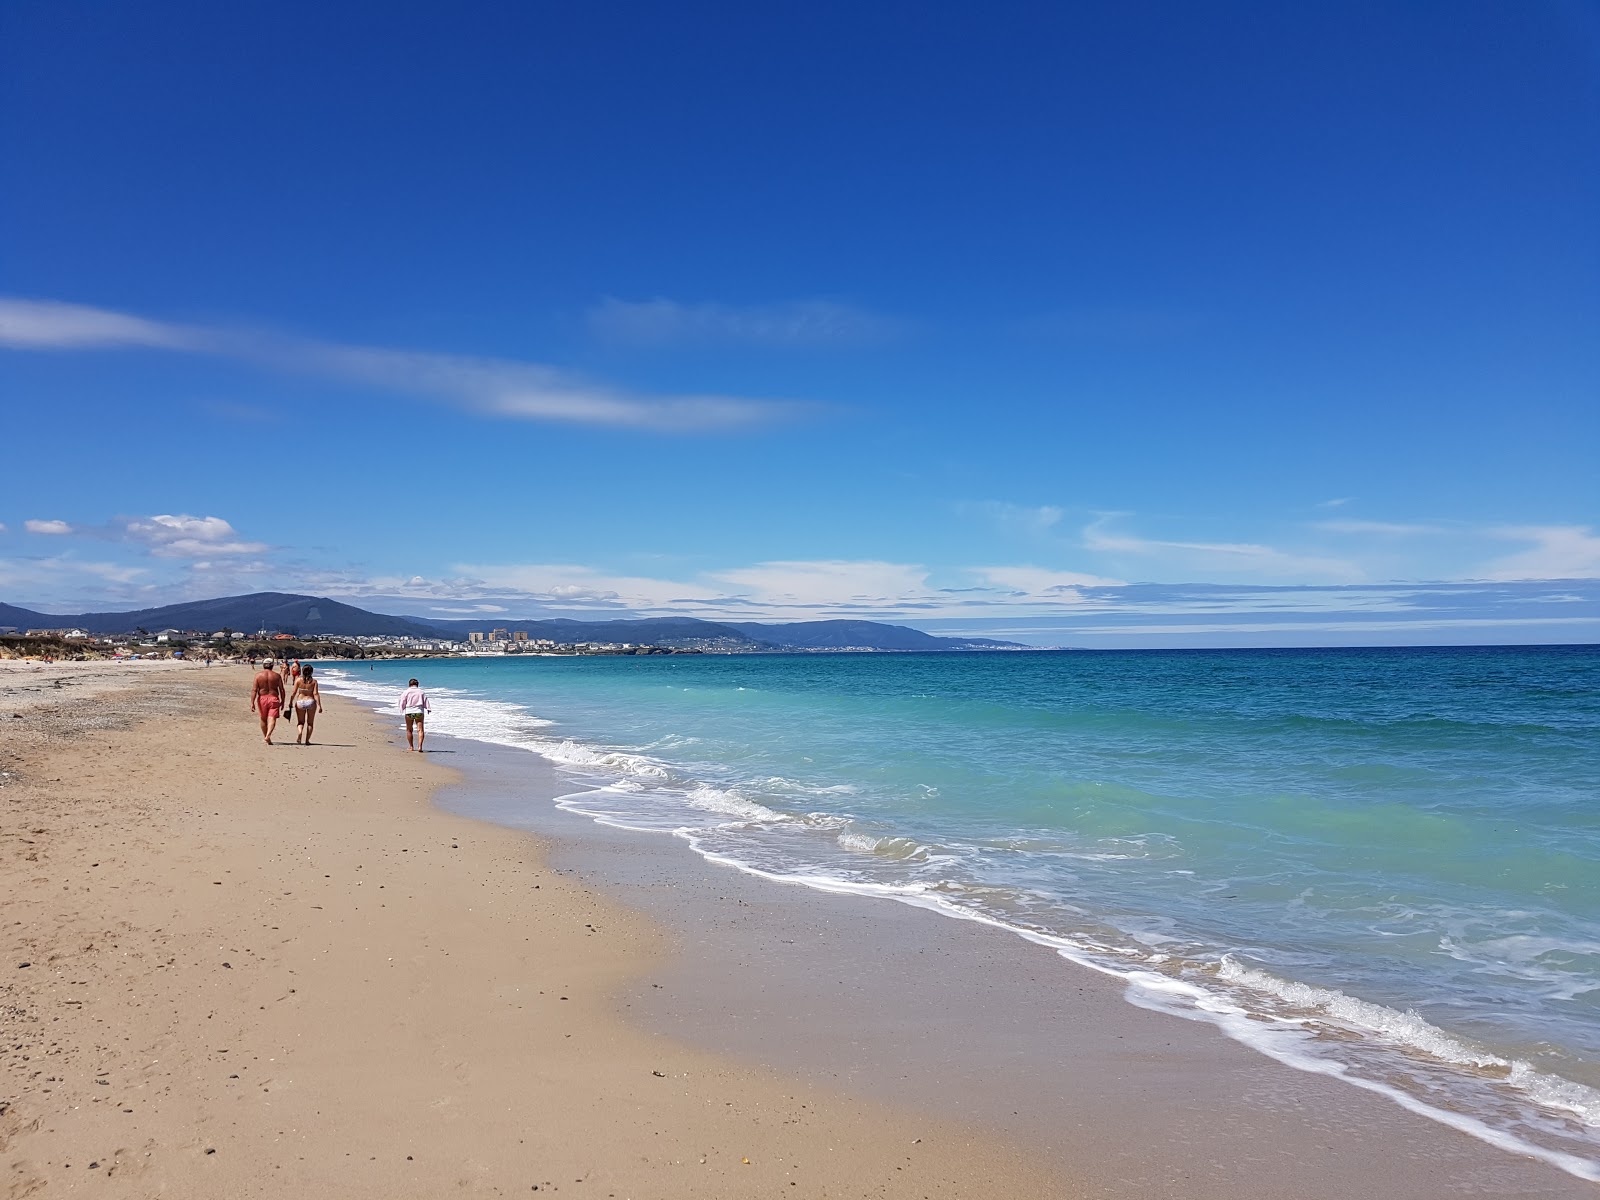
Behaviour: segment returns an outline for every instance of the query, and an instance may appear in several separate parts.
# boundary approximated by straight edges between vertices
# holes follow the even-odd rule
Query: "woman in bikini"
[[[319,686],[314,678],[314,668],[307,664],[301,670],[293,686],[291,701],[297,720],[297,744],[310,745],[316,715],[322,711]]]

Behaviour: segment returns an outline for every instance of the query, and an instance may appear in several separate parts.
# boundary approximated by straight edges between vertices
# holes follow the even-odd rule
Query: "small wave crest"
[[[787,816],[742,796],[733,790],[706,785],[700,785],[689,790],[685,796],[686,802],[695,808],[736,817],[742,821],[757,822],[780,822],[790,820]]]
[[[1276,999],[1298,1015],[1313,1014],[1335,1024],[1413,1053],[1419,1053],[1443,1062],[1480,1071],[1523,1092],[1545,1106],[1565,1111],[1588,1127],[1600,1127],[1600,1091],[1540,1071],[1527,1061],[1506,1058],[1441,1029],[1413,1011],[1401,1011],[1351,996],[1336,989],[1287,980],[1224,956],[1216,972],[1222,982]]]
[[[844,830],[837,835],[836,841],[841,848],[854,852],[874,855],[883,858],[904,861],[926,861],[931,855],[930,848],[911,838],[893,836],[879,837],[868,834]]]

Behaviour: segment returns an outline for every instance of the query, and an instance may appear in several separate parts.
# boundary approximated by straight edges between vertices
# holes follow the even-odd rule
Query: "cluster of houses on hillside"
[[[98,636],[80,628],[46,629],[21,629],[0,626],[0,635],[52,639],[104,653],[167,653],[200,650],[226,655],[235,642],[300,644],[310,639],[322,645],[349,646],[360,650],[357,657],[390,653],[460,655],[467,656],[513,654],[657,654],[674,652],[662,647],[629,643],[583,642],[563,643],[548,639],[532,639],[523,630],[510,633],[503,629],[470,633],[467,641],[397,635],[323,636],[307,639],[293,633],[263,629],[252,633],[226,629],[212,632],[192,630],[167,629]]]
[[[523,630],[509,631],[503,628],[497,628],[487,631],[472,631],[468,633],[467,654],[517,653],[535,653],[630,652],[651,649],[635,643],[583,642],[562,643],[551,639],[535,639]]]
[[[659,646],[627,642],[560,642],[550,639],[532,638],[526,631],[497,628],[486,631],[470,631],[464,652],[469,655],[516,654],[656,654],[680,652]]]
[[[451,653],[461,653],[467,649],[465,644],[448,640],[401,636],[331,637],[303,638],[298,634],[268,629],[251,632],[226,629],[212,632],[171,628],[156,631],[138,630],[130,633],[97,635],[80,628],[24,629],[0,626],[0,635],[46,638],[104,649],[139,649],[162,650],[204,648],[225,653],[234,642],[274,642],[297,643],[308,640],[326,643],[360,646],[364,649],[394,649]]]

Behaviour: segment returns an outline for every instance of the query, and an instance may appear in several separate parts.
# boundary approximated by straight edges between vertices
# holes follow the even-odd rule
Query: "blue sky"
[[[110,6],[16,0],[0,20],[0,386],[6,430],[0,503],[0,600],[51,611],[129,607],[246,590],[301,590],[412,613],[686,614],[772,620],[853,615],[1070,645],[1600,641],[1600,6],[1592,1],[1485,3],[937,5]]]

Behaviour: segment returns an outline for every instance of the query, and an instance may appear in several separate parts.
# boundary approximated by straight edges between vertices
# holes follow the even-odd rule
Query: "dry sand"
[[[0,1065],[0,1156],[4,1196],[322,1197],[571,1194],[600,1197],[1033,1197],[1077,1194],[999,1136],[859,1100],[632,1030],[618,1011],[627,983],[663,953],[662,935],[646,920],[548,870],[535,838],[439,812],[428,797],[451,772],[395,747],[392,731],[355,705],[330,698],[315,747],[263,747],[246,703],[250,675],[243,668],[140,664],[11,665],[0,671]]]

